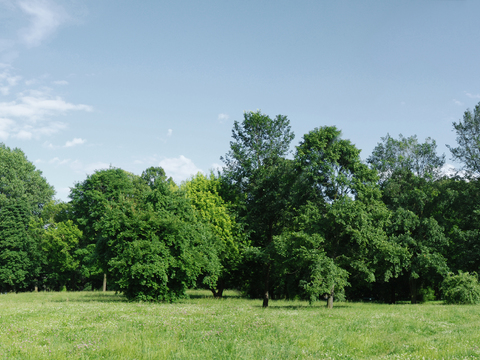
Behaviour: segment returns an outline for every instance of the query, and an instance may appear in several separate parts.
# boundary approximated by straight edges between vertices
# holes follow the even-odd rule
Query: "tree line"
[[[160,167],[150,167],[139,176],[118,168],[98,170],[72,186],[68,202],[53,201],[54,190],[21,150],[0,145],[0,291],[67,290],[111,289],[121,292],[129,299],[147,301],[173,301],[186,296],[186,290],[193,287],[209,289],[215,297],[221,297],[225,288],[240,289],[247,297],[263,299],[263,306],[267,307],[270,299],[305,299],[312,302],[324,299],[331,308],[335,299],[372,300],[394,303],[400,300],[421,301],[450,296],[449,284],[468,283],[477,289],[476,273],[480,265],[480,102],[473,111],[467,110],[461,120],[452,124],[457,135],[457,147],[449,146],[452,158],[465,166],[454,175],[444,173],[445,155],[438,155],[435,140],[428,138],[422,144],[416,136],[383,137],[366,161],[361,160],[360,151],[333,126],[318,127],[304,135],[293,152],[290,145],[294,138],[288,118],[282,115],[271,118],[259,111],[244,113],[243,122],[234,121],[229,151],[222,158],[225,167],[218,173],[198,174],[178,186]]]

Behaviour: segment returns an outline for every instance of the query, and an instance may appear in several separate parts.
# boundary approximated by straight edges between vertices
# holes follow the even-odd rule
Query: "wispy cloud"
[[[71,141],[67,141],[64,146],[65,147],[72,147],[78,145],[84,144],[87,141],[84,139],[79,138],[75,138]]]
[[[42,91],[30,90],[17,94],[16,100],[0,102],[0,117],[2,126],[0,128],[4,132],[2,136],[5,138],[10,135],[17,138],[24,139],[38,138],[44,135],[50,135],[66,128],[66,123],[51,120],[52,117],[65,114],[70,111],[93,111],[92,107],[84,104],[74,104],[66,101],[58,96],[52,96]]]
[[[75,172],[82,174],[90,174],[97,170],[106,169],[111,165],[104,162],[99,161],[91,163],[85,163],[79,160],[73,160],[69,158],[63,159],[58,158],[60,157],[54,157],[47,162],[55,167],[62,166],[66,166]],[[45,162],[39,159],[35,162]]]
[[[195,165],[191,159],[189,159],[182,155],[177,158],[168,158],[160,161],[159,165],[164,169],[167,175],[172,177],[177,182],[185,180],[191,176],[203,171],[197,167]]]
[[[53,81],[53,84],[58,85],[67,85],[69,84],[68,81],[64,80],[61,80],[57,81]]]
[[[470,98],[479,99],[480,99],[480,94],[473,94],[466,92],[465,91],[465,95]]]
[[[465,105],[461,102],[455,99],[453,99],[453,101],[456,105],[461,106]]]
[[[229,119],[229,115],[224,113],[220,113],[218,116],[218,119],[220,123],[222,123],[228,120]]]
[[[0,94],[5,96],[10,94],[10,91],[12,87],[16,86],[21,78],[20,76],[11,74],[11,67],[7,65],[5,65],[1,71],[0,69]]]
[[[168,137],[171,137],[173,133],[173,130],[172,129],[168,129],[167,134]]]
[[[31,47],[40,45],[43,40],[55,32],[58,27],[68,19],[68,16],[62,7],[48,0],[27,0],[23,1],[19,1],[18,5],[21,10],[31,18],[30,23],[28,27],[24,28],[19,31],[20,38],[22,42]]]

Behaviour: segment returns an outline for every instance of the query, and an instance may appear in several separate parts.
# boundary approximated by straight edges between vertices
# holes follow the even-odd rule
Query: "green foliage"
[[[310,267],[311,271],[309,276],[328,279],[325,273],[317,276],[329,268],[331,287],[342,289],[346,284],[347,278],[356,282],[374,282],[378,276],[385,281],[398,275],[406,256],[405,251],[398,245],[389,241],[385,232],[385,227],[389,220],[390,213],[380,200],[381,193],[376,183],[377,179],[376,172],[362,163],[359,155],[360,151],[348,140],[341,139],[341,132],[334,127],[322,127],[309,132],[297,148],[295,163],[298,175],[296,189],[296,196],[298,205],[296,229],[311,235],[324,239],[322,243],[306,249],[311,252],[321,251],[323,259]],[[312,281],[311,289],[320,289],[318,281]]]
[[[185,191],[195,211],[196,216],[198,220],[206,224],[222,245],[218,252],[222,267],[221,272],[217,281],[212,282],[213,278],[208,272],[204,274],[203,282],[213,285],[210,289],[216,296],[221,297],[223,289],[237,286],[235,280],[242,254],[241,251],[246,246],[245,237],[240,232],[240,228],[234,217],[231,204],[226,202],[220,195],[224,184],[219,177],[215,177],[213,173],[209,177],[199,173],[181,185],[181,189]]]
[[[26,201],[18,200],[19,201],[9,203],[3,206],[0,211],[0,291],[11,291],[28,290],[33,288],[35,280],[38,276],[41,268],[40,263],[40,253],[38,244],[28,231],[28,227],[30,219],[30,208]]]
[[[101,236],[97,244],[97,252],[107,264],[111,280],[129,299],[148,301],[170,301],[185,297],[187,288],[194,285],[198,276],[203,272],[209,273],[209,286],[214,286],[220,271],[220,264],[217,254],[221,245],[210,229],[195,219],[194,211],[184,193],[180,191],[171,191],[167,183],[163,183],[146,196],[146,203],[137,203],[132,199],[122,198],[118,201],[109,203],[103,216],[97,226],[102,229]]]
[[[458,147],[454,148],[448,145],[446,146],[451,150],[453,160],[458,160],[464,163],[464,168],[469,171],[477,174],[480,173],[480,102],[475,107],[473,112],[469,110],[465,111],[463,118],[463,121],[453,122],[453,126],[457,134],[457,139]]]
[[[110,169],[99,170],[90,175],[82,182],[77,183],[71,190],[70,196],[71,200],[71,213],[76,225],[82,231],[83,235],[79,243],[79,247],[76,254],[80,262],[79,270],[82,286],[89,282],[94,282],[94,287],[99,287],[103,280],[103,275],[107,270],[107,264],[104,257],[99,257],[95,251],[98,240],[105,237],[103,233],[103,228],[98,225],[104,215],[106,210],[110,203],[114,203],[124,198],[130,199],[134,201],[141,201],[145,191],[149,188],[146,181],[137,176],[118,168],[108,168]]]
[[[274,235],[280,235],[286,225],[289,205],[289,195],[292,182],[292,163],[284,158],[289,152],[290,143],[294,136],[290,129],[289,121],[286,116],[279,115],[272,119],[258,111],[244,113],[244,119],[242,123],[235,121],[232,133],[233,140],[230,144],[230,151],[222,159],[225,163],[223,176],[236,190],[241,204],[238,208],[240,220],[246,225],[245,229],[250,237],[252,245],[256,249],[251,253],[256,255],[251,257],[252,261],[246,268],[248,272],[244,284],[248,293],[258,296],[263,290],[264,306],[268,306],[268,302],[270,286],[270,277],[272,273],[272,264],[270,250]],[[263,280],[263,284],[259,284],[259,279]]]
[[[436,141],[428,137],[424,143],[419,143],[416,135],[406,138],[400,134],[398,140],[393,138],[388,134],[381,138],[382,142],[377,144],[367,161],[372,167],[378,171],[383,181],[387,179],[396,171],[404,171],[411,172],[417,176],[423,178],[438,178],[441,174],[441,169],[445,162],[445,155],[437,156],[436,151]]]
[[[20,149],[16,148],[12,150],[0,142],[0,209],[7,205],[20,200],[26,204],[29,215],[39,215],[44,205],[53,198],[54,192],[53,187],[49,185],[42,175],[41,171],[37,170],[33,164],[27,160],[26,156]]]
[[[448,304],[480,304],[480,285],[478,281],[478,276],[476,272],[471,273],[459,271],[457,275],[450,273],[446,276],[442,284],[442,290],[445,301]]]

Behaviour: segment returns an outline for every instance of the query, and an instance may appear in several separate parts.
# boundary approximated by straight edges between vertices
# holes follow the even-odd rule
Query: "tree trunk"
[[[328,294],[327,303],[327,308],[331,309],[333,308],[334,294],[334,289],[335,285],[333,285],[331,289],[331,291],[329,295]]]
[[[395,304],[396,302],[396,289],[395,282],[393,279],[391,282],[390,288],[391,286],[391,297],[390,302],[391,304]]]
[[[263,302],[263,306],[264,308],[268,307],[269,297],[269,283],[270,267],[270,263],[267,267],[265,282],[265,290]]]
[[[411,303],[412,304],[416,304],[417,302],[417,283],[416,279],[412,278],[411,277],[409,283],[410,287]]]
[[[106,273],[104,273],[103,286],[103,292],[106,292],[107,286],[107,277]]]
[[[217,289],[214,288],[210,289],[215,299],[219,299],[222,298],[224,289],[224,285],[223,282],[220,282],[218,285]]]
[[[35,283],[34,290],[36,294],[38,291],[38,281],[39,280],[35,279]]]

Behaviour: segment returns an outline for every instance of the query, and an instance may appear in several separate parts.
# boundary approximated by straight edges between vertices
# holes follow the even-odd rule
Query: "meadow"
[[[393,305],[366,303],[335,303],[334,309],[326,309],[323,301],[313,305],[300,301],[271,301],[269,308],[263,310],[261,301],[241,298],[236,292],[227,291],[225,299],[216,300],[206,291],[191,291],[189,299],[174,303],[144,303],[128,302],[123,296],[110,292],[57,292],[27,293],[0,295],[0,359],[7,359],[475,359],[480,358],[480,306],[455,306],[438,303]]]

